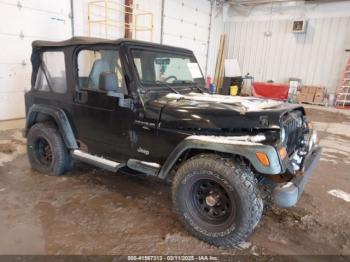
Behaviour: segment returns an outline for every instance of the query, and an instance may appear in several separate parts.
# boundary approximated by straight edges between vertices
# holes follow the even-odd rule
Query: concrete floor
[[[135,175],[114,174],[79,164],[74,171],[63,177],[54,177],[40,174],[31,170],[26,156],[25,141],[21,136],[20,128],[25,124],[23,120],[0,123],[0,254],[164,254],[309,254],[350,254],[350,116],[349,112],[342,113],[338,110],[322,108],[308,107],[307,111],[319,132],[324,151],[315,175],[311,179],[300,201],[296,207],[287,210],[274,208],[266,213],[256,231],[247,243],[242,244],[242,250],[214,248],[196,239],[186,232],[172,211],[170,187],[160,181]]]

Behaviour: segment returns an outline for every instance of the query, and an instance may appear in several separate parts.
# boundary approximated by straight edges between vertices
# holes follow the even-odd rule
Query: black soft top
[[[155,43],[136,40],[124,39],[122,38],[113,40],[100,38],[88,37],[73,37],[67,40],[59,41],[51,41],[37,40],[32,42],[32,48],[46,48],[55,47],[53,48],[62,47],[80,45],[88,45],[109,44],[118,45],[122,43],[126,43],[132,45],[144,46],[149,47],[164,48],[175,49],[182,52],[193,52],[187,49],[159,44]]]

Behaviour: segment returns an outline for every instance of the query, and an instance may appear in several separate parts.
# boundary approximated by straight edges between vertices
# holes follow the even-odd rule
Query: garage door
[[[0,120],[19,118],[24,116],[24,91],[30,87],[31,63],[30,65],[31,43],[35,39],[54,40],[60,40],[71,37],[71,21],[69,17],[70,9],[70,0],[53,1],[41,0],[25,0],[21,1],[7,0],[1,0],[0,3],[0,105]]]
[[[166,44],[183,47],[192,50],[195,54],[204,74],[205,73],[207,56],[207,50],[209,30],[210,20],[210,2],[206,0],[193,0],[189,1],[179,0],[165,0],[164,9],[163,36],[163,43]]]

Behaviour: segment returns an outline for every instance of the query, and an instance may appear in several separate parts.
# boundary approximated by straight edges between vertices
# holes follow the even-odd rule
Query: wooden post
[[[132,30],[131,25],[133,21],[133,0],[125,0],[125,26],[124,37],[127,38],[131,39],[132,37]]]
[[[214,83],[216,86],[216,92],[219,93],[223,83],[224,73],[224,61],[226,57],[227,53],[227,38],[226,34],[222,34],[220,38],[220,43],[218,52],[217,57],[215,71],[214,79]]]

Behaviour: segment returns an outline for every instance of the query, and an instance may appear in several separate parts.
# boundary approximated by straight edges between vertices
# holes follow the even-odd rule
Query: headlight
[[[280,138],[282,143],[285,142],[286,137],[286,133],[285,128],[281,128],[280,133]]]
[[[302,127],[303,123],[303,119],[300,117],[297,118],[298,126],[301,127]]]
[[[311,151],[313,147],[317,144],[318,140],[317,134],[316,130],[313,130],[310,138],[309,145],[309,151]]]
[[[308,125],[309,121],[307,117],[304,115],[302,118],[302,126],[304,129],[308,129]]]

